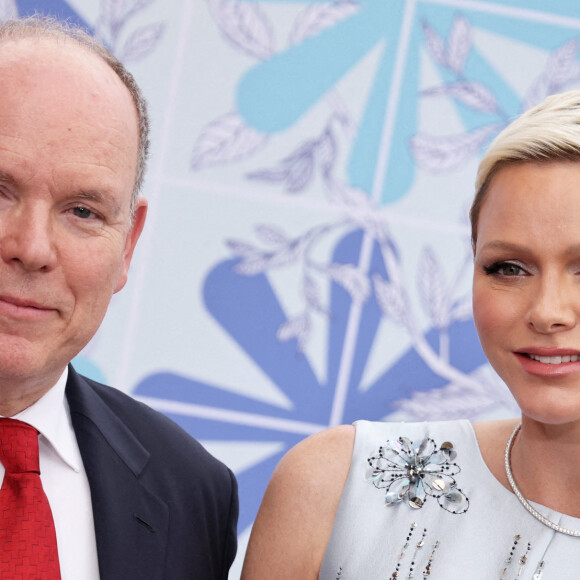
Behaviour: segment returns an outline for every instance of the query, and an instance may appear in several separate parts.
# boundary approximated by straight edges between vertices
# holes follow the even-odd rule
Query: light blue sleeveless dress
[[[355,423],[356,435],[351,465],[319,576],[323,580],[580,580],[580,539],[553,531],[530,515],[513,494],[496,480],[483,461],[472,426],[468,421],[416,423],[379,423],[360,421]],[[532,505],[553,522],[570,529],[580,530],[580,519],[564,515],[539,505]],[[546,481],[558,476],[546,473]]]

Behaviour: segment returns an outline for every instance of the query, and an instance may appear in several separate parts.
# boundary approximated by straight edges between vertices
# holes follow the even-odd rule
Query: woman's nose
[[[528,313],[528,324],[536,331],[542,333],[552,333],[575,327],[578,309],[580,308],[580,287],[577,280],[568,280],[569,275],[561,277],[552,276],[541,281],[537,292],[534,297]]]

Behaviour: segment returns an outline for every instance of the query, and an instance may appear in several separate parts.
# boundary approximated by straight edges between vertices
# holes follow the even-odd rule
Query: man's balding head
[[[13,42],[24,39],[51,39],[59,43],[73,43],[102,59],[116,74],[130,93],[137,113],[139,132],[139,143],[136,174],[132,202],[132,207],[141,190],[145,172],[149,148],[149,120],[146,102],[133,76],[117,58],[102,44],[82,29],[71,26],[64,22],[49,17],[36,15],[28,18],[0,21],[0,50],[3,43]]]

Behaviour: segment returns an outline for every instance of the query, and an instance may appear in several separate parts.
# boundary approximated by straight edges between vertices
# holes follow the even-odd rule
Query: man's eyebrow
[[[117,215],[121,210],[121,206],[117,197],[117,196],[112,193],[103,192],[99,190],[89,189],[91,190],[79,190],[73,193],[71,197],[81,200],[85,200],[108,205],[112,210],[114,215]]]
[[[119,202],[118,196],[114,193],[95,189],[82,189],[71,192],[70,197],[89,202],[94,202],[108,205],[111,209],[114,216],[118,215],[121,210],[121,205]],[[12,175],[4,171],[0,170],[0,183],[4,183],[17,188],[19,184],[16,178]]]
[[[0,170],[0,182],[6,183],[10,185],[15,186],[17,185],[17,182],[15,178],[11,175],[5,172]]]

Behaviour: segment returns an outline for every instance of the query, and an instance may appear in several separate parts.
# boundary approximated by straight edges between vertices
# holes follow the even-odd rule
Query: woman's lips
[[[524,369],[531,374],[542,376],[561,376],[570,374],[580,372],[580,355],[577,351],[560,349],[547,349],[539,351],[535,348],[533,352],[522,351],[514,353],[517,358]]]

